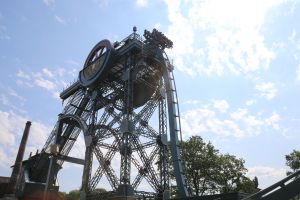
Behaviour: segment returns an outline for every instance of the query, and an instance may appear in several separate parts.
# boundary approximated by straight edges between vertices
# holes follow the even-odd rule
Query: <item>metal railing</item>
[[[254,200],[262,198],[265,195],[271,194],[271,193],[281,189],[285,187],[288,182],[290,183],[297,179],[300,175],[300,170],[299,170],[276,183],[270,186],[269,187],[258,192],[243,199],[244,200]],[[299,190],[299,195],[300,193],[300,188]],[[292,180],[293,179],[295,180]]]

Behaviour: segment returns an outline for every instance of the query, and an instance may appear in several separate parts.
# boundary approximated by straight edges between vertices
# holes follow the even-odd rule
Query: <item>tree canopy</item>
[[[257,191],[258,183],[257,178],[250,180],[246,175],[247,170],[244,165],[245,161],[241,158],[237,158],[233,155],[227,154],[221,154],[210,142],[206,144],[200,136],[193,136],[181,144],[183,151],[182,155],[186,165],[186,173],[187,179],[191,188],[193,192],[196,196],[201,196],[209,194],[213,194],[235,192],[243,192],[252,193]]]
[[[76,189],[69,191],[69,193],[64,192],[60,192],[60,197],[61,195],[63,199],[68,200],[79,200],[80,198],[80,190]],[[97,188],[93,191],[98,193],[105,192],[106,192],[106,190],[102,188]]]
[[[287,175],[289,175],[300,169],[300,151],[294,150],[293,151],[293,152],[285,156],[286,160],[286,165],[293,171],[289,171],[288,170]]]

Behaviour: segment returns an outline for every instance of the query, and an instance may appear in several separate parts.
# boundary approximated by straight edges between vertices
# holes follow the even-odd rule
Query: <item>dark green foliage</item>
[[[203,142],[202,138],[198,136],[193,136],[186,142],[182,142],[183,153],[183,157],[186,163],[186,169],[187,177],[196,195],[200,196],[206,193],[215,193],[217,185],[216,184],[217,177],[216,173],[218,165],[216,164],[218,161],[218,152],[211,143],[207,144]]]
[[[60,196],[64,198],[61,199],[70,200],[79,200],[80,198],[80,190],[76,189],[75,190],[71,190],[69,193],[63,192],[59,192]],[[102,188],[97,188],[92,192],[103,193],[101,192],[106,192],[106,190]]]
[[[74,189],[76,190],[71,190],[66,196],[66,200],[79,200],[80,198],[80,190]]]
[[[99,193],[103,193],[107,191],[103,188],[96,188],[93,192]]]
[[[242,177],[241,178],[239,183],[238,183],[235,191],[249,193],[254,193],[259,191],[258,186],[258,182],[257,177],[252,180],[251,181],[248,177],[244,176]]]
[[[189,184],[193,191],[196,196],[201,196],[209,194],[214,194],[234,192],[244,192],[251,193],[257,191],[258,182],[257,178],[253,181],[249,179],[246,175],[247,170],[244,165],[244,159],[239,159],[232,155],[228,154],[220,154],[218,150],[210,143],[205,143],[200,136],[193,136],[188,140],[181,143],[183,151],[183,158],[186,164],[186,174]]]
[[[244,180],[245,175],[247,171],[247,170],[244,166],[244,160],[242,159],[238,159],[234,156],[232,155],[226,154],[224,155],[219,155],[219,162],[215,164],[217,164],[219,169],[217,173],[219,177],[217,181],[221,193],[227,193],[235,191],[239,190],[238,189],[238,185],[240,185],[242,180]]]
[[[293,151],[293,152],[285,156],[286,160],[286,165],[293,171],[289,171],[288,170],[287,175],[290,175],[295,172],[299,170],[300,168],[300,151],[294,150]],[[298,200],[300,199],[300,195],[297,195],[297,196],[291,199],[292,200]],[[297,178],[299,177],[294,177]]]
[[[289,175],[296,171],[300,169],[300,151],[294,150],[293,151],[293,152],[288,155],[285,156],[286,160],[286,165],[291,168],[292,171],[288,171],[287,174],[288,175]]]

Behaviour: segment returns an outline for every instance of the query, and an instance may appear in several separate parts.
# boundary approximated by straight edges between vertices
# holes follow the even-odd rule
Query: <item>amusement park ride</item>
[[[172,165],[179,194],[182,199],[195,199],[189,191],[184,171],[184,163],[181,157],[180,141],[181,135],[179,108],[176,87],[173,72],[173,66],[170,62],[164,50],[173,46],[172,41],[155,29],[151,32],[145,30],[143,39],[137,32],[134,26],[133,33],[120,42],[111,43],[108,39],[100,41],[91,51],[87,58],[83,68],[79,73],[78,81],[72,84],[60,94],[61,99],[66,102],[65,106],[45,144],[40,153],[33,156],[22,162],[18,183],[15,188],[16,195],[21,199],[29,199],[39,192],[43,194],[41,199],[51,199],[46,195],[58,191],[57,175],[65,161],[83,165],[83,169],[80,199],[170,199],[170,178],[169,165]],[[293,180],[290,184],[294,184],[294,194],[300,194],[300,179],[295,179],[299,173],[269,189],[246,199],[288,199],[283,197],[290,197],[291,191],[287,193],[282,190],[288,181]],[[80,134],[83,134],[85,145],[85,159],[73,158],[68,155]],[[111,191],[97,194],[96,187],[104,175],[111,186]],[[146,180],[153,192],[147,192],[138,190],[142,180]],[[268,198],[269,194],[276,188],[283,192],[280,197]],[[93,158],[97,160],[98,166],[94,165]],[[209,199],[223,199],[218,197]]]
[[[57,190],[56,181],[58,172],[62,167],[64,161],[69,161],[84,165],[81,190],[81,199],[111,198],[116,199],[135,199],[139,197],[144,197],[165,199],[169,198],[168,145],[168,136],[171,141],[172,162],[180,194],[184,197],[188,196],[187,187],[180,155],[179,138],[181,133],[178,103],[172,65],[163,49],[172,47],[173,43],[160,32],[154,29],[153,32],[145,31],[144,35],[145,39],[136,33],[136,27],[133,33],[120,42],[111,43],[108,39],[100,41],[91,51],[87,58],[83,68],[79,73],[78,81],[67,88],[60,94],[61,99],[67,102],[54,128],[41,151],[38,155],[33,156],[23,163],[23,171],[18,190],[21,196],[32,193],[35,189],[44,187],[46,191]],[[69,157],[68,155],[81,132],[84,136],[86,148],[84,160]],[[99,194],[93,192],[103,175],[107,179],[113,191]],[[145,192],[136,190],[144,178],[154,192]],[[99,166],[92,175],[93,157],[99,162]],[[119,160],[119,174],[116,173],[116,169],[112,164]],[[151,122],[156,123],[156,127],[152,126]],[[133,174],[133,169],[138,172]]]

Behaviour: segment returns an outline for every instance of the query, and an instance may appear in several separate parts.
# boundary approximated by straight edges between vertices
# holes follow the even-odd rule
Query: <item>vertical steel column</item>
[[[125,93],[124,101],[125,99],[126,104],[123,117],[122,137],[121,157],[121,161],[120,180],[120,184],[129,185],[130,185],[130,179],[131,157],[131,149],[129,141],[133,130],[132,129],[132,113],[133,107],[132,103],[133,99],[133,88],[132,83],[133,85],[132,74],[132,62],[131,57],[129,57],[126,64],[127,65],[126,70],[124,73],[125,85],[125,90],[124,95]]]
[[[131,153],[132,155],[131,143],[133,135],[134,130],[134,126],[132,117],[133,105],[133,82],[132,71],[135,66],[133,59],[131,54],[126,61],[126,67],[123,75],[124,75],[123,79],[125,83],[124,88],[124,100],[125,104],[123,112],[123,117],[120,129],[122,137],[122,145],[120,151],[121,156],[120,179],[120,184],[118,190],[118,195],[127,197],[133,195],[134,193],[133,189],[130,183],[131,163]]]
[[[57,159],[55,156],[59,153],[60,149],[59,145],[58,144],[63,128],[63,123],[61,120],[62,115],[60,113],[59,118],[59,123],[55,132],[54,137],[54,144],[51,144],[50,147],[50,152],[51,154],[49,159],[50,159],[49,165],[46,182],[44,191],[43,200],[47,200],[48,198],[48,191],[50,191],[55,179],[54,178],[55,174],[54,173],[54,164],[56,164],[57,160]]]
[[[7,189],[7,193],[10,194],[14,194],[16,191],[16,186],[18,183],[22,165],[23,158],[25,150],[28,137],[30,129],[31,123],[30,121],[27,121],[23,134],[19,148],[18,152],[13,169],[10,179],[10,181]]]
[[[82,185],[80,195],[80,200],[86,200],[88,192],[90,192],[89,183],[90,178],[91,174],[92,166],[92,160],[93,156],[92,151],[92,147],[93,146],[89,145],[87,146],[86,147],[85,158],[85,162],[83,172],[82,181]]]
[[[48,192],[50,188],[50,184],[54,183],[53,182],[53,162],[57,161],[54,158],[54,156],[51,156],[50,159],[49,167],[47,177],[45,188],[43,198],[43,200],[47,200],[48,198]]]
[[[167,124],[166,107],[165,96],[164,91],[161,91],[161,98],[159,102],[159,124],[160,144],[160,177],[161,181],[162,193],[163,199],[168,199],[170,198],[169,193],[169,180],[168,161],[168,155],[167,136]]]
[[[90,119],[89,128],[86,133],[83,129],[84,133],[84,137],[86,149],[85,154],[85,162],[83,171],[82,182],[81,190],[80,195],[80,200],[86,200],[87,198],[87,194],[92,191],[90,191],[89,185],[89,181],[91,177],[92,166],[93,154],[93,148],[92,139],[95,135],[95,129],[97,121],[97,112],[96,108],[98,92],[97,91],[93,91],[90,95],[92,102],[91,111],[92,109],[92,116]]]

